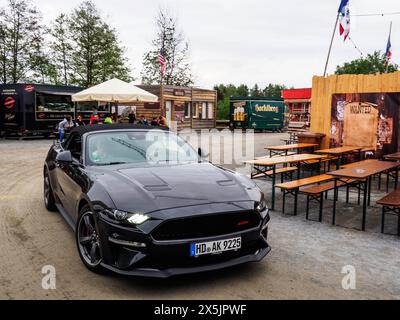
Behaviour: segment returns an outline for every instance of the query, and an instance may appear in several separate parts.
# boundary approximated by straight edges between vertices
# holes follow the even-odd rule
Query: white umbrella
[[[125,104],[137,102],[158,102],[158,97],[150,93],[131,84],[115,78],[105,82],[84,90],[73,95],[72,96],[72,101],[77,102],[93,101],[97,101],[117,103]]]

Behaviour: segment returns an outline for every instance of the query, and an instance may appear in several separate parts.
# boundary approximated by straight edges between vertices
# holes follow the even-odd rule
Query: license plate
[[[199,243],[194,242],[190,243],[190,257],[194,257],[207,254],[216,254],[224,252],[233,250],[237,250],[241,248],[241,237],[235,237],[237,238],[226,239],[207,242]]]

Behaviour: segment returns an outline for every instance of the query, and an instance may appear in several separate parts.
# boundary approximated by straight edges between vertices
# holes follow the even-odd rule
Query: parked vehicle
[[[64,86],[20,84],[2,84],[0,87],[0,132],[4,132],[6,136],[16,136],[21,137],[38,135],[47,136],[51,135],[55,131],[57,124],[69,115],[75,120],[79,113],[87,123],[93,112],[93,107],[96,107],[100,116],[111,114],[111,108],[109,104],[104,104],[93,102],[75,104],[71,99],[71,95],[84,89],[85,88],[70,86]]]
[[[263,194],[253,181],[244,176],[202,160],[203,150],[196,152],[190,145],[173,133],[161,128],[120,124],[83,126],[74,128],[65,143],[52,145],[44,164],[44,203],[48,210],[58,210],[75,232],[77,247],[82,262],[90,271],[99,272],[108,270],[125,275],[160,277],[218,269],[253,261],[260,261],[269,253],[270,247],[267,242],[269,215]]]
[[[230,97],[230,129],[250,129],[263,130],[280,131],[284,129],[284,119],[285,107],[283,99],[279,99],[263,97]]]

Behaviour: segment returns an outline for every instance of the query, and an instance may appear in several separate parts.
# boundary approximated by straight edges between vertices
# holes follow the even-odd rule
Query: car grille
[[[152,235],[155,240],[163,241],[168,240],[174,240],[191,239],[209,237],[233,233],[242,231],[256,227],[260,224],[261,219],[257,213],[253,211],[243,211],[241,212],[234,212],[218,214],[214,214],[171,220],[166,221],[153,231]]]

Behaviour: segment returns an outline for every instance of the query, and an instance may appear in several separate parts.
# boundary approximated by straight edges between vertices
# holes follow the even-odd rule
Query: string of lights
[[[363,17],[380,16],[385,16],[400,15],[400,12],[389,12],[387,13],[374,13],[358,14],[351,14],[351,16],[356,17]]]
[[[363,55],[363,53],[358,47],[350,36],[348,37],[351,42],[355,48],[360,54],[362,57]]]

